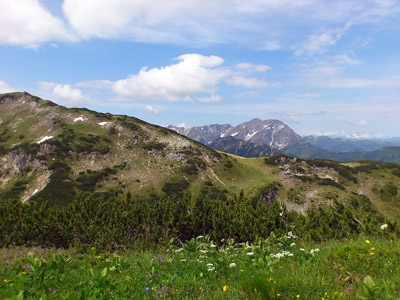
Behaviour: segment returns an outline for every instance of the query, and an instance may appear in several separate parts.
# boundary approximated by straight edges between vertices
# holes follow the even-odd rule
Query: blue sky
[[[23,90],[66,106],[86,107],[99,111],[131,115],[159,125],[180,124],[191,126],[219,123],[237,124],[254,118],[282,120],[300,134],[321,134],[363,138],[400,136],[400,0],[249,0],[245,1],[219,0],[148,0],[144,1],[128,0],[0,0],[0,93]]]

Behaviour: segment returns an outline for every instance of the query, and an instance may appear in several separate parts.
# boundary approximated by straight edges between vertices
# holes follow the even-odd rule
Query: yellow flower
[[[371,251],[374,251],[376,249],[373,247],[372,246]]]
[[[300,298],[300,295],[295,296],[298,298]]]
[[[280,297],[280,294],[278,292],[277,296]]]
[[[371,251],[370,255],[374,255],[373,251],[372,253]]]
[[[243,269],[241,269],[240,272],[243,272]]]
[[[370,241],[368,240],[364,241],[368,244],[370,244]]]
[[[7,279],[4,279],[5,284],[7,281]]]
[[[322,296],[321,300],[325,300],[324,296],[323,298]]]
[[[226,292],[227,288],[226,284],[223,288],[223,292]]]
[[[96,257],[99,259],[102,257],[100,255]]]

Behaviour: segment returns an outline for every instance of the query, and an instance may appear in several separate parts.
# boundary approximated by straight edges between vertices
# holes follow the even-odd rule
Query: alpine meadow
[[[220,1],[202,0],[173,1],[101,0],[0,0],[0,161],[0,300],[117,300],[172,299],[281,300],[400,299],[400,53],[400,3],[396,0],[279,0]]]

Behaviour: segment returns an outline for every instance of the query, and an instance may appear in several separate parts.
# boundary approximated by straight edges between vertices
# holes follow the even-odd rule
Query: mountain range
[[[365,140],[355,140],[336,138],[331,138],[327,136],[307,136],[303,138],[292,130],[289,126],[278,120],[261,120],[256,118],[252,120],[238,125],[234,127],[228,124],[220,125],[216,124],[187,128],[181,127],[169,126],[168,128],[211,147],[217,150],[248,157],[253,157],[273,155],[279,152],[283,152],[301,158],[316,158],[327,159],[345,162],[359,160],[373,160],[400,163],[400,143],[396,140],[387,141]]]

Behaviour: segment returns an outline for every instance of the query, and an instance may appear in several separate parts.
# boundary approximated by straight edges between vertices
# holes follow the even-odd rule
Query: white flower
[[[387,228],[388,226],[388,224],[384,224],[380,226],[380,229],[383,230]]]
[[[212,244],[209,246],[213,248],[218,247],[216,245]]]
[[[314,252],[318,252],[321,250],[317,248],[316,249],[312,249],[310,250],[310,254],[313,254]]]
[[[216,269],[214,268],[216,267],[211,267],[213,268],[209,268],[208,271],[210,272]]]
[[[208,263],[207,266],[212,267],[214,265],[212,263]]]
[[[305,249],[303,248],[298,249],[301,251],[305,251]]]
[[[290,246],[291,247],[295,246],[296,244],[295,243],[291,243]]]
[[[185,262],[187,260],[185,259],[181,259],[182,262]]]
[[[196,238],[196,239],[200,239],[204,237],[204,236],[201,235]]]
[[[207,250],[199,250],[200,253],[207,253]]]
[[[248,252],[247,255],[250,256],[254,255],[254,252]]]
[[[236,265],[233,261],[229,266],[231,267],[229,268],[236,267]]]

